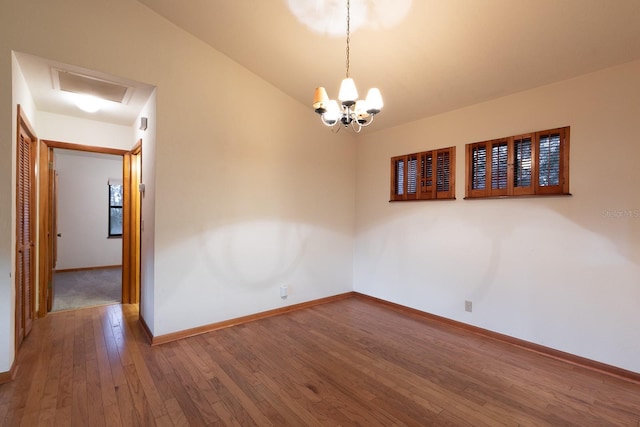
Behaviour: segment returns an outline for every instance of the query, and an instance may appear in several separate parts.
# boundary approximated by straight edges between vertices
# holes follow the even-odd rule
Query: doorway
[[[95,293],[99,286],[109,285],[101,282],[113,280],[114,269],[117,268],[119,297],[117,302],[128,303],[134,302],[130,296],[132,289],[139,296],[139,284],[130,283],[133,272],[137,272],[139,278],[139,268],[131,264],[131,254],[139,256],[139,245],[135,248],[131,246],[131,227],[122,226],[122,236],[108,236],[107,220],[103,225],[98,225],[98,234],[104,243],[118,246],[119,252],[116,260],[112,255],[109,261],[96,264],[87,252],[91,252],[91,245],[70,256],[81,266],[61,263],[61,249],[65,250],[64,244],[68,244],[78,238],[65,234],[65,230],[59,228],[58,211],[61,205],[59,191],[61,186],[56,171],[57,153],[73,154],[76,158],[89,163],[100,158],[115,158],[118,165],[117,172],[102,180],[102,187],[98,188],[98,197],[104,201],[108,200],[110,183],[118,179],[123,188],[122,213],[131,210],[130,202],[125,195],[131,193],[131,182],[127,182],[125,178],[131,151],[43,140],[40,149],[42,156],[40,163],[49,173],[41,173],[41,203],[45,206],[40,217],[41,223],[40,236],[41,242],[47,242],[40,245],[40,299],[47,304],[39,304],[39,315],[44,316],[48,312],[65,305],[56,304],[55,297],[57,293],[56,286],[63,274],[68,286],[74,286],[74,281],[83,280],[85,284],[92,281]],[[77,302],[88,301],[90,306],[95,299],[96,293],[84,297],[75,295]],[[91,212],[83,212],[83,206],[79,202],[77,206],[67,206],[66,209],[76,210],[80,217]],[[88,190],[75,188],[70,192],[81,193],[81,198],[86,198]],[[102,212],[103,218],[111,211],[110,207]],[[69,199],[63,202],[69,205]],[[92,225],[86,225],[88,231]]]

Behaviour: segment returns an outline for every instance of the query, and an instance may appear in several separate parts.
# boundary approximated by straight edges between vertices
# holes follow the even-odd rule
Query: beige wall
[[[154,297],[155,231],[155,161],[157,131],[156,126],[157,121],[156,110],[157,97],[155,89],[134,123],[139,124],[142,116],[148,119],[148,127],[144,130],[139,129],[139,126],[134,125],[135,131],[135,141],[141,141],[142,169],[141,181],[145,186],[145,190],[142,194],[141,203],[142,228],[141,235],[141,273],[141,298],[139,306],[141,316],[148,325],[154,325]]]
[[[627,369],[640,373],[640,325],[637,318],[640,299],[640,198],[637,187],[640,182],[638,125],[640,114],[640,61],[462,109],[367,136],[358,143],[357,194],[357,231],[354,270],[354,290],[425,311]],[[464,200],[464,144],[562,126],[571,126],[570,173],[572,196],[485,200]],[[389,157],[448,146],[457,146],[456,201],[389,202]],[[464,312],[464,300],[473,301],[473,312]]]
[[[155,233],[143,236],[143,272],[142,311],[153,333],[158,335],[352,290],[352,262],[355,206],[355,144],[348,134],[335,135],[320,127],[312,110],[287,96],[226,57],[156,15],[135,0],[94,1],[78,0],[47,2],[30,0],[0,3],[0,116],[4,125],[0,127],[0,206],[10,206],[13,170],[10,159],[14,143],[11,89],[11,49],[157,86],[155,135],[156,146],[143,153],[143,162],[155,154],[155,161],[148,167],[143,164],[143,176],[154,207],[144,198],[145,233]],[[3,209],[0,213],[0,373],[9,369],[13,359],[12,343],[13,289],[11,250],[14,238],[9,234],[12,214]],[[279,285],[288,284],[291,295],[285,301],[279,298]],[[256,112],[249,108],[262,99],[263,103]]]
[[[108,186],[109,181],[114,179],[122,182],[123,156],[55,149],[55,166],[57,174],[57,230],[61,235],[57,240],[57,270],[122,265],[122,238],[108,238],[109,211]]]

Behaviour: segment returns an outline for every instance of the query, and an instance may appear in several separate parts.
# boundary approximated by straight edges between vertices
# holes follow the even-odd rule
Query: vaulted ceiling
[[[351,0],[352,29],[350,70],[362,98],[369,87],[380,87],[385,103],[383,112],[377,119],[376,128],[388,127],[583,74],[640,58],[640,0]],[[186,2],[171,0],[138,0],[148,7],[233,59],[310,108],[315,86],[325,86],[331,98],[335,98],[345,71],[346,0],[190,0]]]
[[[373,128],[382,129],[576,76],[640,58],[640,0],[351,0],[350,71],[362,98],[371,86],[381,90],[385,105]],[[231,58],[300,102],[311,107],[314,87],[325,86],[331,98],[336,98],[340,82],[345,75],[346,0],[137,0],[149,8]],[[23,54],[16,55],[40,110],[129,125],[154,88],[146,85]],[[126,103],[90,116],[74,106],[50,83],[56,80],[57,70],[71,72],[135,89]]]

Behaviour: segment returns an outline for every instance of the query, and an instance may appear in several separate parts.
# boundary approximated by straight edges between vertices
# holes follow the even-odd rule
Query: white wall
[[[122,156],[55,149],[55,165],[58,176],[58,233],[62,234],[57,240],[57,259],[56,270],[122,265],[122,238],[108,238],[108,219],[109,215],[108,183],[110,179],[122,180]]]
[[[640,373],[640,323],[637,318],[640,300],[640,199],[637,186],[640,182],[638,124],[640,113],[640,61],[624,65],[365,136],[358,144],[357,229],[354,269],[354,290],[445,317],[634,371]],[[484,200],[463,200],[465,184],[464,144],[562,126],[571,126],[570,190],[574,196]],[[448,146],[457,146],[456,201],[389,203],[389,157]],[[464,300],[473,301],[473,313],[464,312]]]
[[[68,116],[39,111],[37,114],[38,126],[37,125],[38,136],[40,139],[106,148],[112,148],[126,150],[130,150],[136,142],[132,126],[125,126]]]
[[[15,295],[13,283],[15,263],[16,231],[15,217],[16,207],[16,182],[15,178],[16,156],[16,131],[17,105],[19,104],[32,126],[36,126],[34,102],[21,70],[16,62],[11,51],[4,50],[3,59],[0,63],[0,72],[4,77],[0,82],[0,111],[1,123],[0,127],[5,131],[0,138],[0,207],[0,272],[0,372],[5,372],[9,370],[13,362],[15,321]]]
[[[141,181],[145,186],[145,190],[142,194],[141,211],[141,272],[140,294],[142,295],[139,306],[140,315],[147,325],[154,325],[154,294],[153,289],[154,278],[155,216],[155,163],[156,129],[157,117],[156,112],[157,94],[155,90],[134,123],[140,123],[140,117],[147,117],[147,130],[140,130],[138,125],[135,129],[136,141],[141,141],[142,171]]]
[[[0,88],[10,88],[11,77],[10,54],[11,49],[157,86],[155,172],[146,176],[147,165],[143,164],[143,178],[155,202],[155,236],[143,236],[143,248],[153,244],[153,256],[146,256],[145,272],[153,268],[152,281],[143,285],[141,306],[154,311],[143,315],[155,336],[352,290],[352,263],[355,205],[355,143],[348,134],[335,135],[326,129],[318,129],[317,117],[309,107],[298,103],[212,48],[179,29],[134,0],[93,1],[65,0],[53,3],[27,0],[0,3]],[[1,95],[0,158],[12,152],[10,99]],[[0,289],[11,289],[10,238],[2,234],[0,245]],[[15,170],[2,169],[0,203],[10,204],[7,182]],[[248,116],[246,105],[255,105],[255,99],[268,100],[270,107]],[[280,300],[279,285],[289,284],[290,298]],[[12,352],[7,342],[0,344],[0,355]],[[9,368],[12,354],[0,366],[0,372]],[[10,214],[3,214],[0,224],[9,225]],[[149,217],[145,217],[145,233],[149,232]],[[148,213],[148,198],[142,208]]]

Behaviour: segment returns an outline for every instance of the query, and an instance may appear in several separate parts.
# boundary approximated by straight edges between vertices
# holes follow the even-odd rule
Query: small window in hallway
[[[123,186],[121,182],[113,180],[109,180],[109,214],[108,237],[121,237],[123,229]]]

